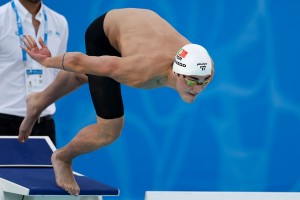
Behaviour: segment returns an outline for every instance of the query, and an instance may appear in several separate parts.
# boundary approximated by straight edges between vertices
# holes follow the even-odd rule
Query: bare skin
[[[83,84],[87,82],[87,76],[84,74],[79,74],[61,71],[56,78],[54,82],[51,83],[49,87],[47,87],[44,91],[37,93],[32,93],[28,95],[27,100],[27,112],[25,117],[20,126],[19,131],[19,140],[24,143],[28,138],[29,134],[30,134],[35,122],[39,119],[38,118],[44,109],[45,109],[50,105],[63,96],[69,93],[77,88]]]
[[[20,3],[31,13],[32,17],[32,23],[34,27],[35,31],[36,35],[37,34],[39,27],[40,23],[39,21],[35,19],[36,15],[38,12],[41,6],[41,0],[20,0]]]
[[[131,87],[147,89],[155,88],[166,86],[176,90],[185,102],[192,103],[205,86],[198,84],[194,86],[188,86],[185,79],[173,73],[172,68],[172,64],[177,51],[183,46],[190,42],[176,31],[171,25],[152,11],[140,9],[120,9],[108,12],[104,21],[104,30],[112,46],[114,47],[121,53],[122,57],[108,56],[88,56],[79,52],[69,52],[65,55],[63,61],[63,55],[51,57],[51,53],[40,38],[39,42],[42,48],[39,48],[33,38],[29,36],[25,36],[24,42],[26,47],[22,47],[33,59],[46,67],[62,69],[62,61],[66,70],[78,74],[91,74],[110,77],[119,82]],[[54,152],[52,156],[52,162],[54,169],[57,184],[68,192],[73,195],[78,195],[80,190],[74,178],[72,171],[72,160],[78,156],[98,149],[110,144],[118,138],[123,128],[124,122],[124,116],[113,119],[103,119],[97,115],[97,123],[88,126],[84,128],[64,147]],[[25,119],[20,128],[19,140],[23,142],[27,139],[30,134],[32,122],[36,120],[37,113],[43,108],[75,88],[71,86],[67,87],[63,84],[65,80],[55,80],[46,90],[40,93],[40,100],[36,100],[32,97],[27,103],[32,109],[29,110]],[[211,74],[206,76],[195,76],[189,77],[193,80],[200,83],[211,78]],[[41,97],[50,97],[50,101]],[[34,106],[38,111],[34,112]],[[67,73],[64,78],[68,78]],[[63,90],[58,93],[57,90]]]

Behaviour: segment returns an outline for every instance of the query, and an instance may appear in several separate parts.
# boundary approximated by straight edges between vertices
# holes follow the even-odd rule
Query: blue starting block
[[[80,196],[72,196],[56,185],[54,171],[51,162],[51,155],[56,149],[49,137],[30,137],[28,141],[24,143],[20,143],[15,136],[0,136],[0,200],[47,200],[54,199],[61,200],[59,199],[97,200],[102,199],[102,196],[119,196],[119,189],[107,185],[80,174],[74,172],[75,178],[80,188]]]

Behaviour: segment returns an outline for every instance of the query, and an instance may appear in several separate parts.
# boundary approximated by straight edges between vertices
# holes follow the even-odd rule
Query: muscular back
[[[127,65],[122,67],[120,71],[119,81],[135,87],[148,88],[158,87],[162,86],[163,80],[171,69],[174,58],[178,50],[183,46],[190,42],[181,35],[167,22],[155,13],[149,10],[139,9],[122,9],[120,10],[113,10],[107,13],[104,23],[104,30],[110,42],[121,54],[123,59],[127,59]]]

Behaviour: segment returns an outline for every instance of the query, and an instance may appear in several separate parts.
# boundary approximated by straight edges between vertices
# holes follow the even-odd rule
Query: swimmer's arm
[[[46,45],[41,37],[39,39],[39,43],[42,48],[39,48],[35,40],[32,36],[28,35],[24,35],[24,39],[23,37],[22,40],[25,46],[20,47],[27,52],[30,57],[42,65],[48,68],[53,68],[64,69],[62,70],[78,73],[91,74],[103,76],[108,76],[113,78],[113,73],[121,67],[122,60],[126,60],[128,59],[114,56],[88,56],[82,53],[78,52],[67,52],[61,55],[52,57],[50,51]]]
[[[119,67],[122,59],[120,57],[112,56],[89,56],[85,54],[78,52],[68,52],[64,54],[59,56],[53,57],[49,57],[45,59],[44,64],[45,67],[62,69],[67,71],[79,73],[90,74],[102,76],[111,76]]]
[[[28,35],[24,35],[24,39],[23,37],[22,40],[25,46],[20,47],[27,52],[30,57],[42,65],[48,68],[55,68],[62,69],[68,71],[77,73],[92,74],[96,75],[113,77],[112,73],[116,71],[121,64],[121,60],[127,60],[122,58],[114,56],[88,56],[82,53],[78,52],[67,52],[61,55],[52,57],[50,51],[46,45],[41,37],[39,39],[39,43],[42,48],[39,48],[35,40],[32,36]]]

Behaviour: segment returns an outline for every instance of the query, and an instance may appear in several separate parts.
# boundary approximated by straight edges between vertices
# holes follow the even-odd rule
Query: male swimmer
[[[153,11],[142,9],[119,9],[112,10],[96,19],[87,29],[85,37],[87,55],[79,52],[69,52],[62,55],[53,57],[41,38],[39,39],[40,49],[35,40],[30,36],[25,36],[23,49],[35,60],[47,68],[54,68],[63,69],[56,80],[45,90],[40,93],[36,93],[34,98],[29,98],[27,103],[30,107],[25,118],[20,127],[19,140],[23,142],[28,139],[32,126],[42,109],[46,107],[52,101],[56,100],[81,85],[86,79],[85,74],[87,74],[90,91],[97,116],[97,122],[84,128],[65,146],[54,152],[51,159],[54,169],[57,185],[73,195],[78,195],[80,191],[72,172],[72,160],[82,154],[94,151],[111,143],[119,137],[124,125],[124,111],[121,93],[120,83],[137,88],[150,89],[165,86],[176,90],[185,102],[192,103],[209,83],[214,75],[214,64],[206,49],[200,45],[193,44],[180,34],[168,23]]]

